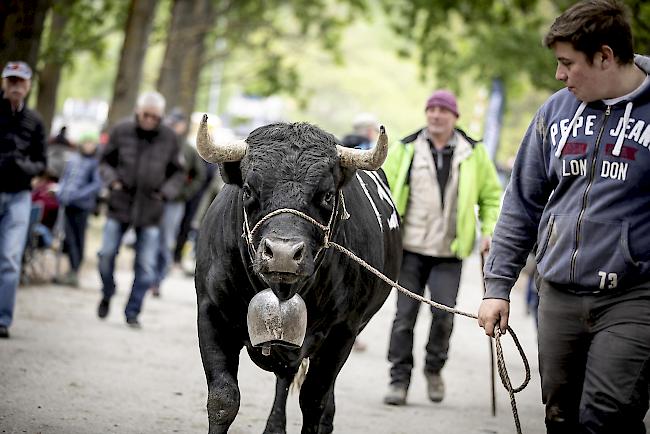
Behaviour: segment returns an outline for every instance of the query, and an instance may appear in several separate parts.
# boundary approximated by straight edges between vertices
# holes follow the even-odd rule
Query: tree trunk
[[[21,60],[27,62],[35,70],[46,13],[51,5],[51,0],[0,0],[0,67],[4,67],[6,62],[12,60]]]
[[[155,10],[158,0],[132,0],[129,8],[124,40],[115,84],[113,97],[108,116],[108,127],[112,126],[121,119],[130,115],[133,111],[136,101],[142,74],[142,70]]]
[[[168,108],[177,107],[189,115],[194,108],[200,73],[203,61],[206,36],[214,19],[215,10],[210,0],[175,0],[172,7],[172,16],[165,54],[158,81],[158,89],[166,97]]]
[[[39,74],[38,86],[37,111],[41,114],[46,131],[49,133],[56,108],[57,92],[63,65],[63,60],[54,55],[53,59],[45,64]],[[49,41],[53,45],[59,36],[62,35],[69,17],[52,11],[52,20]]]

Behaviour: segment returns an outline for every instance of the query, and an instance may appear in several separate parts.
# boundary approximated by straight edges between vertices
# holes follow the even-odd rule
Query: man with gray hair
[[[146,92],[138,98],[134,119],[127,119],[117,124],[110,133],[109,141],[102,153],[100,165],[100,174],[109,191],[107,222],[104,227],[102,245],[99,252],[99,270],[102,282],[102,297],[97,312],[99,318],[106,318],[109,312],[110,301],[115,292],[114,269],[115,261],[124,233],[132,226],[136,234],[134,271],[135,275],[130,296],[125,309],[126,321],[130,327],[140,328],[138,318],[146,291],[154,283],[156,260],[159,244],[159,225],[165,201],[173,200],[178,194],[185,179],[180,154],[180,147],[175,134],[171,129],[161,123],[165,107],[165,98],[157,92]]]
[[[347,147],[362,149],[369,149],[373,147],[379,134],[379,122],[373,114],[364,112],[356,115],[352,122],[353,132],[343,137],[342,144]]]

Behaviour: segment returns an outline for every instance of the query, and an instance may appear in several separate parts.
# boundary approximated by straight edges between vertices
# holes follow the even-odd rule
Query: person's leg
[[[136,229],[136,243],[135,247],[136,253],[134,268],[135,276],[130,296],[125,309],[125,314],[127,319],[136,319],[140,312],[143,300],[147,290],[154,283],[155,275],[156,255],[159,248],[159,226],[147,226]]]
[[[77,233],[77,237],[79,256],[79,265],[77,269],[81,267],[84,259],[85,245],[85,235],[87,227],[88,217],[90,212],[87,210],[79,210],[76,219]]]
[[[390,372],[391,384],[408,387],[410,383],[411,371],[413,367],[413,348],[414,328],[420,306],[420,302],[398,291],[397,296],[397,311],[392,326],[388,355],[388,359],[391,364]],[[423,295],[425,282],[429,272],[427,257],[410,252],[404,250],[399,280],[401,286],[419,295]]]
[[[590,317],[595,333],[588,355],[583,391],[580,406],[579,422],[585,433],[597,433],[622,432],[633,434],[641,434],[646,432],[643,421],[648,408],[648,385],[650,373],[650,296],[635,290],[638,294],[636,298],[630,293],[615,297],[604,296],[596,297],[595,305]]]
[[[542,400],[546,408],[545,422],[548,434],[579,433],[578,421],[579,406],[582,389],[587,354],[591,339],[588,321],[588,310],[584,303],[584,297],[557,290],[544,281],[540,281],[539,292],[540,299],[538,309],[539,320],[538,335],[538,352],[542,394]]]
[[[156,275],[153,286],[155,294],[168,273],[173,259],[173,250],[182,216],[184,211],[184,202],[171,202],[166,204],[160,226],[160,237],[159,248],[157,254],[157,262],[155,271]]]
[[[181,261],[183,248],[188,239],[189,234],[192,228],[192,222],[201,201],[203,190],[186,202],[184,211],[174,249],[174,261],[178,263]]]
[[[535,278],[533,274],[527,278],[527,300],[529,311],[533,316],[534,321],[536,329],[538,326],[538,313],[539,297],[538,292],[536,287]]]
[[[80,232],[84,229],[80,227],[81,221],[80,217],[83,213],[83,211],[77,208],[71,206],[65,207],[65,244],[69,257],[71,270],[76,273],[80,266],[82,258]]]
[[[114,271],[115,265],[115,259],[119,251],[122,238],[127,229],[128,225],[119,222],[111,218],[107,218],[103,232],[102,244],[98,253],[98,266],[100,275],[102,282],[102,291],[104,300],[109,300],[114,295],[115,291]]]
[[[15,193],[0,193],[0,327],[7,328],[11,326],[15,304],[16,292],[20,277],[22,255],[26,244],[29,225],[31,198],[29,191]]]
[[[427,284],[433,301],[451,307],[455,307],[459,288],[462,268],[462,261],[455,258],[436,258],[429,274]],[[454,314],[435,308],[431,306],[432,318],[428,342],[426,346],[425,373],[430,374],[438,374],[443,367],[448,357],[449,342],[453,327]]]

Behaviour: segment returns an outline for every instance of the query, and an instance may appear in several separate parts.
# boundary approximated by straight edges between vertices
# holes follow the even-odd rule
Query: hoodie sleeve
[[[498,298],[508,300],[510,292],[536,241],[539,222],[551,192],[555,186],[549,178],[547,166],[552,149],[546,140],[546,124],[541,108],[531,123],[522,141],[505,195],[500,215],[497,222],[488,258],[485,265],[486,294],[483,298]]]

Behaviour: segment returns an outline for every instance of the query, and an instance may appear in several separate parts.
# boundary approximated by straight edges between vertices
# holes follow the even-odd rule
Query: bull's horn
[[[349,148],[338,145],[339,159],[341,166],[346,167],[373,171],[379,169],[383,163],[387,155],[388,147],[388,141],[384,126],[381,126],[379,136],[375,147],[368,150],[364,150]]]
[[[233,162],[242,160],[247,150],[247,143],[243,140],[238,140],[223,144],[218,144],[213,141],[209,133],[207,123],[207,114],[204,114],[197,134],[197,150],[199,154],[205,161],[213,163]]]

